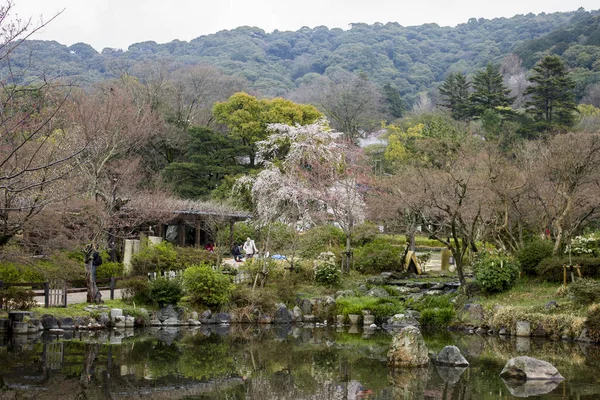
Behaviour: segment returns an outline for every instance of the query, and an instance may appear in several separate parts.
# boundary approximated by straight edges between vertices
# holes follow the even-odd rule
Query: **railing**
[[[51,306],[67,307],[68,294],[75,293],[87,292],[87,288],[84,280],[79,280],[69,281],[57,279],[44,282],[7,283],[0,280],[0,289],[6,289],[10,287],[16,287],[29,288],[34,291],[36,296],[44,296],[44,307],[47,308]],[[116,286],[116,281],[124,278],[119,278],[111,277],[107,278],[97,279],[98,290],[110,290],[110,299],[114,301],[114,293]],[[4,307],[0,300],[0,309]],[[109,284],[104,286],[99,286],[102,284]]]

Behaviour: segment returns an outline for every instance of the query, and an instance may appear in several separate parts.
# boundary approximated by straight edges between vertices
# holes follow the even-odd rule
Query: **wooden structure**
[[[416,256],[416,253],[413,251],[408,251],[405,260],[406,272],[413,273],[420,275],[422,272],[422,270]]]
[[[215,242],[215,238],[211,237],[209,226],[216,222],[229,224],[230,230],[230,242],[233,242],[233,226],[235,222],[248,220],[252,217],[250,214],[242,213],[221,213],[197,210],[181,210],[172,212],[177,216],[172,221],[167,224],[159,224],[158,231],[153,234],[168,240],[181,247],[191,246],[198,247],[202,247],[208,243]],[[174,240],[168,237],[174,230],[176,233]]]

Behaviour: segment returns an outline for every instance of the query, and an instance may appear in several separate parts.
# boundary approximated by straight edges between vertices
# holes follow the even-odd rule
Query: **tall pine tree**
[[[531,114],[539,130],[565,130],[574,124],[576,107],[574,92],[575,83],[569,75],[561,58],[555,55],[551,55],[543,58],[533,69],[534,73],[529,80],[533,84],[525,91],[525,95],[530,95],[531,99],[526,104],[528,113]]]
[[[483,71],[479,71],[474,75],[472,85],[474,90],[470,97],[471,112],[474,117],[481,117],[485,111],[491,110],[501,112],[508,107],[512,104],[513,100],[509,95],[511,91],[504,85],[502,76],[499,72],[498,68],[495,67],[489,63]]]
[[[470,114],[469,109],[469,90],[470,84],[467,80],[465,75],[457,72],[458,73],[450,73],[440,87],[439,91],[443,98],[443,100],[440,105],[450,110],[453,119],[461,121],[465,121],[469,119]]]

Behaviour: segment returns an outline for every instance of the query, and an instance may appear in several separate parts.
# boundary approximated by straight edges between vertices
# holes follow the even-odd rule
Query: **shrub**
[[[145,277],[133,277],[128,279],[117,281],[117,288],[122,289],[122,296],[124,300],[129,301],[133,301],[140,304],[151,304],[152,300],[150,296],[150,281]]]
[[[402,247],[394,246],[383,240],[377,239],[361,247],[355,249],[354,254],[354,263],[355,267],[359,272],[366,273],[378,273],[384,271],[391,271],[400,269],[402,266],[401,258],[402,254]]]
[[[482,290],[489,293],[506,291],[513,286],[519,274],[519,266],[514,260],[506,256],[494,255],[485,255],[475,262],[473,269],[475,277],[479,285]]]
[[[358,297],[344,297],[336,299],[336,314],[347,316],[350,314],[355,314],[362,315],[362,310],[369,310],[376,317],[376,321],[380,323],[387,321],[387,318],[404,311],[404,306],[400,300],[392,298],[359,297]]]
[[[96,273],[98,278],[103,278],[118,277],[123,276],[124,272],[124,265],[119,262],[104,262],[99,266],[97,268]]]
[[[448,326],[454,319],[456,317],[456,313],[454,307],[450,306],[451,307],[437,308],[426,308],[421,311],[420,324],[426,327],[440,328],[444,328]]]
[[[346,239],[342,230],[331,225],[324,225],[315,227],[305,232],[300,236],[298,252],[299,256],[303,258],[316,258],[320,253],[329,251],[335,248],[338,248],[344,244]]]
[[[219,272],[214,270],[209,266],[202,264],[190,267],[184,271],[183,279],[188,295],[193,302],[205,305],[210,307],[223,305],[228,302],[232,289],[232,285],[229,277]]]
[[[33,265],[27,265],[2,262],[0,265],[0,280],[11,283],[34,282],[45,282],[44,276],[41,272],[40,269]]]
[[[589,332],[589,336],[595,341],[600,341],[600,304],[592,304],[587,311],[585,325]]]
[[[147,245],[143,247],[139,253],[133,256],[131,262],[133,270],[136,275],[144,275],[151,272],[160,272],[178,269],[180,265],[178,261],[178,253],[171,243],[164,241],[156,245]]]
[[[216,265],[218,260],[218,256],[216,252],[210,252],[204,249],[191,247],[174,247],[177,254],[177,266],[173,269],[184,269],[190,266],[194,265],[203,264]]]
[[[27,290],[22,288],[16,287],[10,287],[5,289],[0,290],[0,295],[1,303],[4,308],[9,311],[14,310],[30,310],[30,309],[38,306],[38,305],[34,298],[36,294],[31,290]]]
[[[563,265],[569,265],[569,259],[566,257],[551,257],[541,261],[536,268],[538,276],[545,281],[556,282],[563,282]],[[571,261],[571,265],[579,265],[583,277],[594,278],[600,278],[600,258],[591,257],[587,257],[573,257]]]
[[[589,304],[600,301],[600,281],[595,280],[591,279],[579,279],[572,283],[567,286],[568,292],[571,295],[579,302],[585,304]]]
[[[544,259],[552,256],[553,250],[553,244],[549,241],[536,238],[525,245],[517,254],[517,259],[519,262],[523,272],[528,275],[535,275],[538,264]]]
[[[157,303],[160,308],[170,304],[176,305],[183,296],[183,288],[180,279],[174,278],[170,279],[164,278],[158,278],[150,282],[149,287],[149,296],[153,302]]]
[[[325,252],[320,254],[314,262],[314,266],[315,278],[316,282],[324,285],[331,286],[338,284],[341,278],[341,274],[340,270],[336,264],[336,255],[330,252]]]
[[[571,248],[571,253],[574,255],[589,255],[595,257],[600,256],[600,237],[594,233],[589,234],[581,236],[577,236],[571,240],[569,247]]]
[[[379,228],[377,225],[370,223],[363,223],[355,226],[352,236],[352,246],[363,246],[371,242],[376,238],[379,233]]]

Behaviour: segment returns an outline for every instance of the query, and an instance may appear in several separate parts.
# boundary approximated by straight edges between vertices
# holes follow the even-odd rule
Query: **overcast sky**
[[[405,26],[434,22],[443,26],[452,26],[466,21],[472,17],[480,18],[509,17],[519,14],[576,10],[579,6],[591,11],[600,8],[599,0],[510,0],[498,1],[462,0],[301,0],[294,1],[280,0],[52,0],[14,0],[16,11],[21,19],[32,17],[35,22],[48,19],[64,8],[63,13],[34,38],[54,40],[67,45],[79,42],[89,43],[99,51],[106,47],[126,49],[132,43],[151,40],[162,43],[176,39],[188,41],[199,36],[244,25],[256,26],[268,32],[275,30],[296,30],[303,26],[313,27],[322,25],[347,29],[349,23],[358,22],[368,23],[393,21]]]

